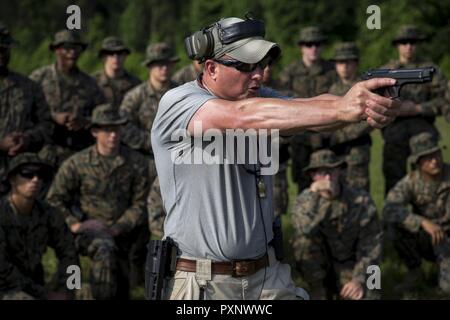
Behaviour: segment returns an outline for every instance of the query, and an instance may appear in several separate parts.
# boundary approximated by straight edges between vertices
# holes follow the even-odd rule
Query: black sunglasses
[[[315,46],[315,47],[319,47],[323,44],[320,42],[306,42],[301,44],[304,46],[309,47],[309,48]]]
[[[31,180],[32,179],[35,177],[37,177],[41,180],[46,180],[48,177],[48,173],[46,170],[40,169],[28,169],[24,168],[19,170],[18,173],[21,177]]]
[[[263,71],[266,67],[266,66],[272,63],[272,60],[270,56],[268,56],[259,61],[260,62],[250,64],[246,63],[236,60],[225,60],[213,59],[213,61],[226,66],[229,67],[233,67],[239,71],[247,73],[252,72],[259,66]]]
[[[68,43],[64,43],[59,46],[59,47],[66,50],[71,50],[69,49],[77,50],[81,51],[83,47],[82,46],[78,44]]]
[[[419,42],[415,40],[401,40],[396,43],[404,45],[408,44],[415,45]]]

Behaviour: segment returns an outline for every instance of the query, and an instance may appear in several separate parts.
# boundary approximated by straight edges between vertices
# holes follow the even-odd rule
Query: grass
[[[393,287],[400,282],[406,272],[406,268],[400,261],[392,247],[392,244],[386,243],[384,253],[384,258],[381,266],[383,299],[437,299],[442,298],[435,290],[437,283],[437,268],[433,263],[425,262],[421,265],[425,275],[424,282],[418,285],[418,289],[413,292],[409,292],[400,297],[395,295],[393,291]],[[382,147],[383,143],[381,135],[379,131],[372,132],[373,143],[371,153],[370,171],[371,185],[371,193],[380,214],[382,209],[384,196],[384,179],[382,173]],[[282,218],[285,246],[286,262],[294,267],[294,258],[289,241],[292,237],[294,231],[290,219],[290,209],[294,203],[297,192],[297,187],[290,179],[290,168],[288,169],[289,183],[289,195],[290,201],[288,210],[288,214],[283,215]],[[56,269],[56,259],[53,251],[49,249],[44,257],[43,261],[46,273],[46,281],[49,282]],[[443,144],[450,142],[450,125],[441,118],[437,118],[437,126],[441,134]],[[144,295],[143,287],[133,288],[131,295],[132,299],[143,299]],[[86,258],[81,258],[83,280],[87,279],[88,269],[88,262]],[[292,272],[294,280],[298,286],[305,286],[296,270],[292,267]],[[444,150],[444,159],[448,164],[450,161],[450,144],[446,150]]]

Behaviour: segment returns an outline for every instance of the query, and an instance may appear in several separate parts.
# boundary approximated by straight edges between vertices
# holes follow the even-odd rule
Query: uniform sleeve
[[[43,74],[43,69],[35,69],[29,76],[29,78],[33,81],[40,84],[42,82]]]
[[[120,111],[121,115],[127,117],[128,121],[123,131],[123,141],[131,148],[137,150],[151,150],[151,146],[150,131],[146,130],[140,129],[138,124],[139,122],[139,109],[142,101],[139,90],[130,90],[125,96],[122,102],[120,107]]]
[[[37,298],[45,298],[46,292],[44,287],[36,283],[31,279],[22,274],[16,266],[12,263],[6,248],[6,241],[5,234],[2,227],[0,225],[0,287],[7,290],[17,290],[25,291],[30,294]]]
[[[72,214],[70,209],[69,209],[74,202],[75,196],[77,194],[80,187],[80,178],[76,170],[76,167],[73,162],[73,159],[70,158],[62,164],[55,177],[47,195],[47,201],[51,206],[55,208],[58,213],[62,214],[63,217],[68,226],[69,226],[80,221]]]
[[[49,244],[54,250],[59,262],[57,274],[58,276],[58,290],[67,290],[67,279],[68,275],[66,272],[69,265],[80,265],[78,256],[73,237],[70,231],[64,221],[63,217],[56,210],[48,208],[50,210],[48,222],[49,238]]]
[[[97,106],[101,104],[103,104],[107,102],[105,97],[102,91],[98,85],[95,79],[96,78],[90,77],[91,78],[93,94],[93,101],[94,105],[92,110]]]
[[[292,213],[292,223],[298,235],[305,236],[314,236],[318,232],[320,223],[324,219],[327,212],[327,206],[320,206],[320,195],[307,189],[298,196],[294,209]]]
[[[44,145],[50,142],[50,139],[53,132],[54,126],[50,114],[50,109],[45,99],[44,93],[38,84],[30,81],[33,100],[33,112],[31,121],[33,125],[28,129],[25,132],[30,139],[30,145]]]
[[[159,183],[159,179],[157,178],[152,185],[150,190],[148,208],[148,221],[151,234],[158,237],[163,237],[163,227],[166,214],[164,210],[162,200]]]
[[[408,230],[412,232],[417,232],[420,228],[421,222],[423,218],[419,215],[413,213],[409,206],[412,200],[412,192],[410,176],[406,176],[401,180],[390,190],[386,199],[383,211],[383,217],[386,222],[391,223],[396,223],[400,224]]]
[[[435,67],[436,71],[433,77],[431,84],[431,90],[430,95],[427,101],[420,103],[421,107],[421,111],[422,115],[427,116],[436,116],[440,115],[444,112],[445,98],[446,91],[447,87],[447,81],[442,73],[439,68]]]
[[[132,194],[131,205],[116,222],[112,227],[117,229],[121,232],[127,232],[131,230],[136,226],[144,222],[147,217],[146,214],[146,204],[149,191],[148,161],[143,158],[141,159],[136,167],[134,181],[132,189]]]
[[[379,220],[377,214],[377,210],[375,205],[369,195],[364,197],[364,203],[365,211],[360,223],[360,229],[357,242],[356,255],[356,261],[357,261],[353,270],[353,280],[357,281],[360,283],[364,283],[366,279],[367,269],[369,265],[380,265],[381,261],[382,247],[382,232]]]
[[[331,133],[330,141],[331,145],[335,145],[351,141],[371,132],[374,129],[366,122],[360,122],[362,123],[351,124],[341,129],[335,131]]]

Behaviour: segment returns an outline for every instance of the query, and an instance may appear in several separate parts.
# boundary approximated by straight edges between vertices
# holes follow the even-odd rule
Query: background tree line
[[[356,40],[361,50],[361,70],[382,65],[397,55],[390,42],[400,24],[413,23],[419,25],[426,34],[430,36],[430,41],[422,48],[424,55],[440,65],[447,77],[450,77],[450,0],[395,0],[378,1],[366,0],[339,1],[335,0],[242,0],[238,1],[214,0],[132,0],[128,1],[116,0],[47,0],[43,1],[25,0],[0,0],[0,19],[9,27],[20,44],[14,48],[12,58],[12,68],[26,74],[38,67],[54,61],[48,45],[56,31],[65,28],[67,16],[66,8],[73,3],[81,7],[84,38],[90,45],[80,60],[80,66],[89,72],[102,67],[96,53],[103,38],[109,35],[118,35],[134,50],[127,61],[127,68],[144,79],[147,73],[140,65],[147,43],[159,41],[168,41],[175,45],[181,59],[179,66],[189,63],[184,51],[183,40],[189,33],[209,24],[222,17],[231,16],[243,17],[246,11],[252,11],[254,16],[265,20],[267,37],[281,44],[284,52],[277,70],[299,56],[299,51],[296,45],[300,28],[312,24],[321,26],[329,36],[330,41],[325,52],[325,57],[330,57],[332,53],[332,44],[341,40]],[[379,5],[381,9],[381,30],[368,30],[365,22],[369,16],[366,12],[367,7],[373,4]]]

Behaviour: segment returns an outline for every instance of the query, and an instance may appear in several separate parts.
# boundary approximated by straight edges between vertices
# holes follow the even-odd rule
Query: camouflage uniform
[[[377,215],[376,207],[368,193],[362,189],[349,187],[341,183],[341,191],[339,197],[329,200],[321,197],[319,193],[306,189],[297,197],[296,202],[292,215],[292,222],[295,229],[293,244],[297,267],[303,278],[310,287],[310,294],[312,299],[321,299],[330,298],[333,293],[339,293],[343,285],[352,280],[357,281],[365,287],[367,267],[371,265],[379,265],[381,261],[381,240],[382,234]],[[309,169],[338,166],[342,164],[330,150],[321,150],[312,154]],[[365,298],[374,298],[378,295],[371,291],[365,291]]]
[[[26,134],[29,139],[28,151],[37,151],[46,143],[48,143],[53,127],[50,117],[50,113],[42,91],[37,84],[25,77],[9,70],[5,76],[0,76],[0,140],[13,132],[21,132]],[[7,30],[4,26],[0,26],[0,46],[10,48],[14,41]],[[2,178],[7,168],[9,157],[6,152],[0,151],[0,179]]]
[[[151,235],[161,238],[163,237],[164,231],[163,227],[164,225],[164,220],[166,215],[162,201],[161,193],[160,188],[159,179],[157,176],[150,189],[150,194],[148,198],[148,205],[147,203],[148,211],[148,217],[149,219],[148,222]]]
[[[411,137],[422,132],[429,132],[436,136],[440,136],[434,125],[435,117],[442,113],[442,108],[445,103],[444,97],[447,83],[439,68],[429,61],[424,61],[418,59],[408,64],[402,64],[398,61],[392,61],[385,66],[387,68],[415,68],[433,66],[436,70],[433,79],[431,83],[404,86],[401,92],[401,100],[410,100],[421,105],[422,111],[420,115],[409,117],[398,117],[394,122],[383,129],[382,134],[384,139],[383,160],[383,171],[385,178],[385,194],[407,173],[406,162],[410,153],[408,142]],[[408,40],[419,41],[424,39],[417,28],[413,26],[402,26],[393,42],[393,44],[403,40]]]
[[[370,187],[369,176],[369,169],[371,141],[370,132],[373,128],[366,122],[363,122],[355,124],[351,124],[341,129],[335,131],[327,135],[329,140],[331,150],[339,157],[347,162],[347,169],[341,173],[348,186],[353,187],[363,188],[368,191]],[[359,60],[359,53],[355,43],[351,42],[336,44],[333,60],[336,61]],[[357,78],[350,83],[345,83],[340,79],[333,83],[329,90],[329,93],[341,96],[345,95],[352,86],[361,79]]]
[[[390,229],[394,245],[399,255],[410,270],[418,269],[421,264],[422,258],[433,261],[437,261],[439,268],[439,287],[446,292],[450,292],[450,173],[450,164],[444,164],[443,173],[441,181],[424,181],[419,170],[415,170],[405,176],[388,193],[383,212],[383,218]],[[420,157],[440,150],[436,140],[431,133],[422,133],[411,138],[410,143],[412,154],[410,158],[411,163],[415,164]],[[437,246],[433,246],[430,235],[421,228],[423,217],[444,228],[446,235],[445,240]]]
[[[175,83],[170,83],[163,91],[156,91],[148,82],[144,82],[131,90],[126,94],[120,108],[121,114],[127,117],[129,121],[125,128],[123,140],[128,146],[145,154],[148,155],[152,154],[150,134],[152,125],[157,111],[159,101],[164,93],[175,86]]]
[[[298,98],[306,98],[316,96],[328,92],[329,88],[336,78],[336,75],[333,62],[322,60],[307,69],[302,60],[293,62],[289,65],[280,73],[278,81],[279,88]],[[309,178],[302,173],[302,169],[307,165],[311,152],[325,146],[321,143],[320,134],[307,131],[303,133],[295,135],[292,140],[291,149],[291,153],[293,164],[292,171],[293,179],[299,186],[300,191],[309,185]],[[320,29],[316,27],[308,27],[301,30],[299,44],[311,42],[325,42],[327,38],[323,35]]]
[[[138,78],[124,70],[121,76],[114,78],[109,78],[106,74],[104,70],[99,70],[92,75],[95,79],[102,92],[105,97],[107,102],[112,104],[118,108],[125,94],[131,89],[141,83],[141,82]],[[130,50],[124,46],[122,40],[116,37],[108,37],[103,40],[102,46],[99,52],[99,56],[102,57],[107,53],[122,52],[130,53]]]
[[[191,64],[188,65],[179,70],[173,75],[172,80],[175,83],[179,85],[195,80],[196,80],[199,75],[194,66],[192,62]]]
[[[148,80],[128,92],[125,97],[120,107],[120,113],[129,120],[124,130],[123,141],[131,148],[137,150],[146,156],[149,162],[149,181],[152,182],[156,176],[156,170],[151,145],[151,129],[157,110],[159,101],[165,92],[177,85],[170,81],[164,89],[160,91],[155,90]],[[142,64],[149,67],[152,63],[160,61],[170,61],[175,62],[179,59],[174,57],[172,48],[167,43],[158,43],[147,46],[146,57]]]
[[[57,277],[58,290],[67,290],[66,283],[68,275],[66,273],[67,267],[71,265],[79,265],[78,257],[72,236],[62,218],[50,207],[46,203],[36,200],[30,215],[20,214],[11,201],[11,193],[0,198],[0,299],[45,299],[47,294],[44,282],[44,270],[41,262],[48,245],[54,249],[59,262]],[[22,153],[11,160],[9,172],[11,174],[16,169],[25,164],[37,164],[44,165],[45,163],[33,153]]]
[[[156,115],[159,101],[164,93],[177,85],[170,81],[164,89],[160,91],[155,90],[148,81],[146,81],[128,92],[125,96],[120,107],[120,111],[122,115],[127,117],[129,121],[126,125],[123,140],[128,146],[143,153],[148,155],[152,154],[150,134],[153,121]],[[162,61],[179,61],[173,55],[173,50],[165,43],[156,43],[148,46],[146,54],[146,58],[143,62],[143,65],[148,66],[155,62]]]
[[[52,113],[59,112],[70,112],[89,120],[93,109],[98,105],[105,101],[104,97],[94,79],[77,68],[70,74],[64,74],[56,69],[56,64],[52,64],[36,70],[31,73],[30,78],[40,84],[44,92],[48,104]],[[78,131],[70,131],[64,126],[55,123],[55,128],[52,140],[54,145],[52,149],[56,161],[55,165],[58,164],[75,152],[85,148],[94,142],[89,130],[83,128]],[[78,44],[84,47],[87,45],[82,43],[77,33],[64,30],[55,34],[55,39],[50,46],[51,50],[65,43]]]
[[[72,156],[64,161],[58,172],[48,193],[48,202],[61,211],[68,225],[88,219],[98,219],[109,227],[121,230],[120,235],[113,239],[109,234],[91,231],[77,234],[76,243],[81,254],[89,256],[92,261],[91,285],[94,298],[101,299],[114,297],[117,289],[117,297],[128,298],[128,277],[129,251],[136,239],[136,230],[146,221],[146,200],[149,190],[147,162],[143,156],[125,146],[121,146],[119,155],[112,157],[101,156],[94,145]],[[92,121],[93,125],[116,125],[125,123],[125,118],[120,118],[115,109],[110,105],[100,105],[94,111]]]

